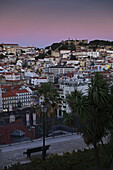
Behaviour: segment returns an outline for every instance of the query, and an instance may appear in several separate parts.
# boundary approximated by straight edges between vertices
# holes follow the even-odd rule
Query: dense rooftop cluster
[[[113,42],[106,41],[100,40],[95,40],[88,43],[88,40],[72,40],[68,40],[62,41],[58,43],[54,43],[50,46],[46,47],[45,49],[41,49],[34,47],[22,47],[17,44],[3,44],[5,43],[0,44],[0,82],[1,86],[0,90],[1,98],[0,105],[1,111],[11,110],[16,110],[20,104],[22,108],[23,107],[31,106],[35,102],[30,96],[32,96],[36,88],[40,88],[41,83],[51,82],[58,85],[62,98],[65,98],[67,93],[71,91],[76,87],[83,91],[85,94],[87,87],[89,81],[90,83],[90,78],[97,72],[101,73],[104,77],[108,79],[111,84],[113,83]],[[67,109],[62,103],[62,111],[56,116],[62,116],[63,112]],[[28,93],[30,99],[28,100],[26,97]],[[18,89],[14,90],[16,87],[20,87]],[[22,96],[21,100],[18,96]]]

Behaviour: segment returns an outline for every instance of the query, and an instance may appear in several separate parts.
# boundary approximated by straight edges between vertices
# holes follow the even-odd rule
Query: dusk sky
[[[54,42],[59,42],[63,40],[69,39],[89,39],[87,40],[102,39],[109,40],[113,41],[113,0],[0,0],[0,43],[18,43],[21,47],[21,45],[26,46],[30,45],[30,46],[34,45],[40,47],[44,47],[50,45]]]

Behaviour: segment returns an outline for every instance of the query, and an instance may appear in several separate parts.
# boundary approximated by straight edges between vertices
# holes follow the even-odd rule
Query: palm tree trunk
[[[98,149],[96,142],[94,140],[94,144],[95,156],[96,162],[98,169],[100,166],[100,162]]]
[[[96,140],[96,128],[95,123],[96,125],[95,121],[96,123],[96,119],[93,124],[94,131],[93,142],[93,143],[95,154],[96,163],[98,168],[100,168],[100,162],[99,153]]]

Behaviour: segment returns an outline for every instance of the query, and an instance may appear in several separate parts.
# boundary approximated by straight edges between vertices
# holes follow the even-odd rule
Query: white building
[[[49,68],[49,72],[55,74],[53,75],[57,75],[64,74],[70,72],[74,72],[75,70],[76,69],[72,66],[60,66],[56,65],[58,66],[50,66]]]
[[[89,54],[87,55],[91,57],[89,58],[98,58],[100,55],[98,51],[94,52],[94,51],[86,53]]]
[[[48,81],[49,80],[45,77],[40,78],[36,77],[31,77],[31,84],[36,85],[40,85],[40,83],[47,83]]]
[[[18,80],[16,81],[20,80],[20,74],[14,73],[10,72],[12,73],[8,72],[5,72],[7,73],[2,73],[2,74],[6,79],[7,80]]]
[[[72,51],[69,50],[60,50],[60,54],[68,54]]]
[[[76,60],[67,60],[67,64],[69,64],[76,65],[80,63],[80,61]]]
[[[37,73],[29,71],[26,71],[24,74],[25,77],[39,77],[39,75]]]
[[[84,94],[88,93],[87,92],[88,86],[88,84],[84,84],[86,85],[74,86],[64,85],[60,85],[59,91],[60,95],[61,100],[62,98],[62,103],[58,106],[60,106],[60,109],[57,109],[57,117],[63,117],[63,113],[65,112],[69,114],[70,112],[71,114],[71,111],[68,104],[66,103],[65,98],[66,100],[66,95],[69,94],[71,94],[75,89],[75,88],[79,91],[80,91]]]
[[[17,86],[11,85],[12,86],[3,85],[1,86],[2,90],[2,102],[3,110],[9,110],[9,109],[13,110],[19,107],[26,107],[31,105],[31,98],[32,92],[28,90],[25,88],[20,87],[20,85],[15,85]]]

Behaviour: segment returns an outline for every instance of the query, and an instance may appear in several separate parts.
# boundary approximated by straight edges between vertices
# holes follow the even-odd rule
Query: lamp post
[[[43,114],[43,147],[42,158],[44,161],[46,156],[45,143],[45,114],[47,111],[47,107],[45,103],[43,102],[41,105],[41,111]]]

